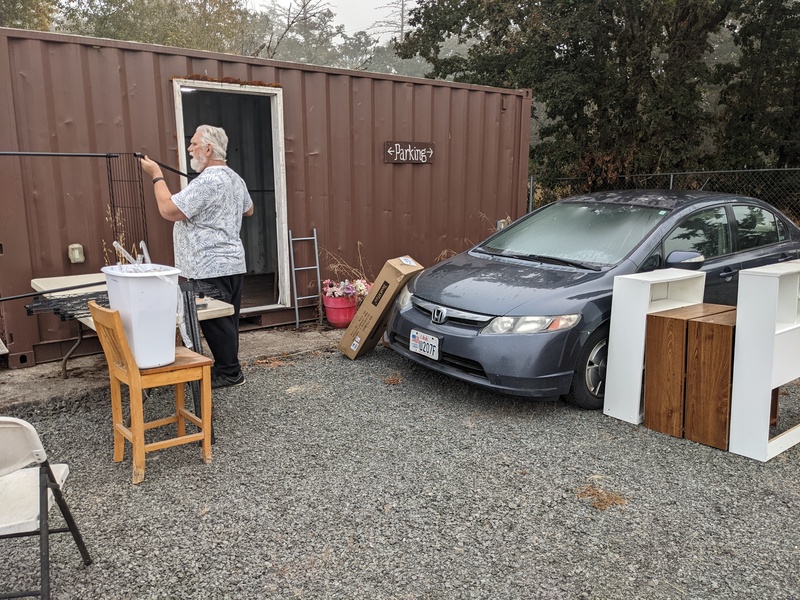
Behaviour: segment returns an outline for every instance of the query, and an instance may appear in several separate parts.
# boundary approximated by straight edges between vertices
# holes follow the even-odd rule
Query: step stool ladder
[[[316,299],[319,303],[321,291],[321,282],[319,264],[319,255],[316,228],[313,228],[311,237],[293,237],[291,229],[289,230],[290,252],[290,260],[292,275],[296,328],[299,328],[299,301],[307,299]],[[298,296],[297,283],[297,271],[316,270],[317,291],[315,295]],[[308,242],[313,240],[315,263],[312,265],[299,267],[295,265],[295,242]],[[319,309],[319,323],[322,324],[322,311]]]

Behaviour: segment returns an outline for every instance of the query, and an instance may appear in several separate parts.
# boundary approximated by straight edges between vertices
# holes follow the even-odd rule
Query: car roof
[[[708,201],[718,201],[723,202],[740,201],[761,203],[756,199],[734,194],[697,190],[616,190],[584,194],[563,199],[562,202],[618,204],[624,204],[655,207],[672,210],[681,208],[685,206]]]

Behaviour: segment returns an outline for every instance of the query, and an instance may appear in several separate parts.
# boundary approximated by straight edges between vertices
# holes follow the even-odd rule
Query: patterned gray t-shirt
[[[173,231],[175,265],[183,276],[194,279],[217,277],[237,274],[246,272],[244,249],[240,237],[242,214],[254,205],[242,178],[227,166],[211,166],[206,168],[182,190],[172,196],[172,200],[185,216],[186,220],[174,222]]]

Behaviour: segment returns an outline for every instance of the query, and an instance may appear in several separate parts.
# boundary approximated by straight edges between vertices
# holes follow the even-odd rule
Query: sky
[[[346,32],[351,35],[357,31],[365,30],[375,22],[384,18],[389,11],[384,8],[389,0],[328,0],[332,10],[336,16],[334,20],[335,23],[345,25]]]

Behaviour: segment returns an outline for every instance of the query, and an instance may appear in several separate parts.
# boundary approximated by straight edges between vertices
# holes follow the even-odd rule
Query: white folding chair
[[[39,591],[0,593],[0,598],[14,598],[30,596],[50,597],[49,533],[71,532],[86,566],[92,562],[78,528],[62,494],[61,487],[69,472],[67,464],[50,465],[36,430],[27,421],[9,417],[0,417],[0,539],[39,535],[40,544],[41,586]],[[50,529],[48,521],[49,509],[54,498],[68,527]],[[24,468],[36,462],[36,467]]]

